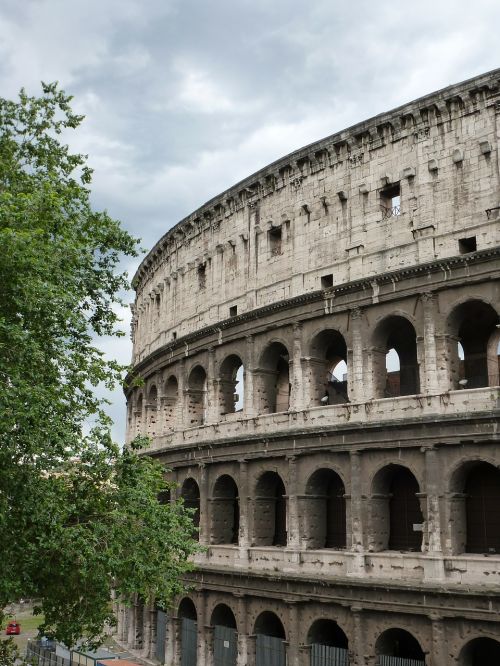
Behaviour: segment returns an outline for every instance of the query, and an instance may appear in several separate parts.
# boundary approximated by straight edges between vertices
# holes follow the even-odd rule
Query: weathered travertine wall
[[[145,379],[142,387],[127,389],[128,440],[141,433],[152,437],[148,453],[166,465],[186,504],[197,509],[200,540],[208,549],[199,556],[193,591],[165,614],[136,602],[130,610],[118,606],[120,640],[170,666],[254,665],[285,664],[292,666],[376,666],[489,666],[500,662],[500,443],[498,435],[500,310],[500,74],[498,70],[428,96],[308,146],[272,164],[217,197],[171,229],[144,260],[135,277],[134,336],[134,374]]]

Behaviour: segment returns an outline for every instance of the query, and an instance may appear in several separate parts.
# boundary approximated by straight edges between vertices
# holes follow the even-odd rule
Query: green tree
[[[165,605],[182,589],[181,577],[189,568],[188,558],[196,549],[190,515],[179,503],[159,503],[158,495],[165,486],[162,467],[139,452],[139,443],[122,453],[110,438],[110,421],[93,389],[101,384],[111,387],[123,379],[124,367],[107,360],[94,344],[97,336],[118,335],[114,306],[120,302],[119,294],[127,287],[126,275],[119,271],[120,257],[137,255],[137,241],[106,213],[93,211],[90,202],[91,173],[84,156],[72,154],[63,139],[83,121],[71,111],[70,98],[54,84],[43,84],[43,95],[34,98],[21,91],[18,101],[0,100],[0,608],[19,597],[38,598],[46,620],[43,628],[70,646],[82,636],[98,641],[105,623],[111,621],[111,590],[126,598],[135,593],[145,600]]]

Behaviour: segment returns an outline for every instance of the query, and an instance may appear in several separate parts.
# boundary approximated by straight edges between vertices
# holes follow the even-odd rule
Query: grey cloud
[[[216,0],[209,2],[190,0],[90,0],[82,4],[61,0],[4,0],[0,9],[0,79],[3,95],[13,96],[22,85],[36,94],[39,80],[57,80],[75,96],[75,106],[88,117],[71,146],[89,155],[89,163],[95,167],[93,198],[96,207],[107,209],[150,248],[170,226],[208,199],[240,179],[291,150],[433,90],[493,68],[499,65],[500,46],[493,26],[500,24],[500,7],[497,0],[422,2],[414,3],[314,0],[306,4],[297,0]],[[116,437],[123,439],[124,407],[120,390],[113,397],[113,414],[117,419]],[[127,362],[131,352],[126,340],[118,345],[105,339],[103,349]],[[133,271],[138,262],[127,263]]]

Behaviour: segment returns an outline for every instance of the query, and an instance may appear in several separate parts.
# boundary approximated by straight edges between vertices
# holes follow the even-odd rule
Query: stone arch
[[[163,387],[163,395],[161,399],[163,425],[165,429],[173,429],[176,424],[179,393],[178,380],[175,374],[170,374],[165,381]]]
[[[238,649],[237,644],[238,636],[236,618],[231,608],[227,605],[223,603],[219,603],[213,610],[211,616],[210,624],[213,628],[213,662],[214,666],[236,666]]]
[[[419,365],[417,355],[417,338],[415,329],[411,321],[405,316],[398,314],[391,314],[379,321],[375,328],[372,338],[372,365],[374,394],[374,398],[393,397],[418,394],[420,390]],[[393,368],[391,364],[393,358],[397,365]]]
[[[349,402],[347,376],[347,346],[344,336],[336,329],[327,329],[319,332],[313,337],[309,346],[310,358],[308,362],[311,387],[311,398],[313,407],[320,404],[341,404]]]
[[[198,537],[198,533],[200,521],[200,492],[198,484],[194,478],[189,477],[183,481],[181,489],[181,496],[184,501],[184,505],[189,509],[192,510],[192,515],[193,525],[195,529],[195,536]]]
[[[469,299],[457,305],[450,313],[447,320],[449,369],[452,389],[467,388],[478,388],[488,386],[494,386],[499,384],[499,365],[498,346],[500,339],[500,332],[497,326],[500,321],[497,311],[488,303],[480,299]]]
[[[238,544],[240,520],[239,495],[237,484],[230,475],[224,474],[216,480],[213,489],[211,503],[211,529],[210,540],[212,544]]]
[[[419,499],[420,487],[416,477],[408,467],[390,463],[381,468],[374,476],[372,482],[372,492],[370,500],[371,518],[371,538],[373,549],[377,550],[421,551],[422,543],[424,518]]]
[[[188,422],[189,426],[198,426],[202,425],[206,422],[207,410],[207,375],[205,369],[200,365],[195,365],[191,370],[188,378],[187,401]]]
[[[450,478],[450,521],[454,527],[452,536],[452,548],[455,553],[465,552],[469,553],[500,554],[500,470],[495,461],[488,462],[484,459],[477,458],[472,460],[464,461],[455,469]]]
[[[290,360],[289,352],[286,346],[282,342],[274,341],[267,346],[260,357],[259,369],[255,373],[257,385],[257,391],[259,408],[259,413],[271,413],[287,411],[290,406],[290,370],[289,366]]]
[[[256,643],[255,666],[268,666],[272,664],[276,666],[285,666],[286,662],[286,650],[285,646],[286,636],[285,629],[279,617],[274,613],[270,611],[263,611],[256,619],[254,627],[254,632],[256,635]]]
[[[150,437],[154,437],[157,433],[157,414],[158,396],[158,392],[156,384],[152,384],[149,389],[148,394],[147,406],[146,413],[146,434]]]
[[[493,638],[481,636],[473,639],[464,645],[460,652],[458,662],[459,666],[497,666],[500,662],[500,642]]]
[[[178,616],[180,620],[181,627],[180,638],[180,652],[181,662],[183,666],[196,666],[197,662],[197,646],[198,642],[197,619],[197,613],[196,606],[190,597],[184,597],[181,601],[178,607]]]
[[[220,366],[219,375],[219,406],[221,415],[225,414],[239,412],[243,411],[244,397],[244,365],[242,359],[236,354],[231,354],[223,360]]]
[[[375,649],[377,656],[398,657],[397,665],[401,666],[425,666],[425,655],[418,640],[409,632],[400,628],[390,628],[379,635],[376,642]]]
[[[348,665],[348,650],[349,644],[347,636],[335,621],[331,619],[321,618],[315,620],[309,629],[307,637],[307,642],[310,646],[311,650],[311,664],[319,664]]]
[[[287,546],[287,502],[285,486],[281,477],[278,473],[271,471],[266,471],[259,478],[255,486],[254,505],[254,546]]]
[[[325,548],[342,549],[346,548],[346,513],[345,486],[341,477],[334,470],[327,468],[320,468],[311,474],[307,482],[304,500],[305,538],[308,548]]]

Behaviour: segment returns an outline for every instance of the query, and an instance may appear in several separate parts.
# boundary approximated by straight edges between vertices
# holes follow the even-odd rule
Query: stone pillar
[[[251,417],[257,415],[257,410],[254,381],[254,369],[255,365],[254,352],[254,337],[250,334],[246,339],[246,360],[244,368],[244,396],[243,415],[246,417]]]
[[[247,661],[244,666],[256,666],[256,640],[257,638],[255,634],[248,635],[247,644]]]
[[[353,666],[367,666],[372,664],[366,659],[370,656],[366,654],[366,647],[362,609],[361,607],[352,606],[351,610],[354,625],[352,646],[350,642],[349,649],[352,656],[350,663]]]
[[[147,659],[151,656],[151,647],[153,630],[152,623],[152,614],[155,612],[150,608],[143,605],[143,624],[142,647],[142,653],[143,657]]]
[[[237,661],[237,666],[246,666],[250,664],[249,655],[248,626],[247,617],[247,613],[245,597],[241,596],[238,599],[238,620],[237,624],[238,630]]]
[[[240,513],[239,532],[239,537],[240,559],[246,559],[248,554],[247,550],[250,543],[250,536],[249,531],[250,527],[249,522],[249,493],[248,470],[248,462],[244,459],[239,460],[239,509]]]
[[[362,553],[364,549],[363,530],[363,511],[362,488],[361,453],[355,450],[351,450],[350,455],[351,476],[350,509],[350,522],[351,542],[346,545],[352,552]]]
[[[150,628],[150,633],[149,638],[147,658],[156,658],[157,636],[157,611],[154,607],[149,610],[149,614],[150,618],[149,620]]]
[[[364,390],[365,384],[365,380],[363,370],[363,349],[362,326],[362,309],[356,308],[350,312],[351,334],[351,348],[348,352],[347,370],[348,388],[348,395],[350,402],[363,402],[366,398]]]
[[[207,387],[206,412],[204,423],[216,423],[219,419],[219,382],[216,375],[215,362],[215,350],[211,347],[208,351]]]
[[[174,666],[180,666],[181,662],[182,642],[182,618],[176,617],[172,617],[169,623],[168,632],[170,636],[170,640],[167,641],[165,659],[166,664]]]
[[[187,392],[187,383],[185,363],[183,358],[178,365],[179,369],[178,374],[178,397],[176,415],[176,421],[175,426],[179,429],[183,429],[185,420]]]
[[[201,544],[208,545],[210,541],[209,536],[209,516],[208,485],[208,468],[203,462],[199,466],[199,478],[200,482],[199,486],[200,492],[200,510],[199,533],[199,540]]]
[[[427,551],[441,554],[442,550],[441,536],[442,532],[442,524],[440,506],[440,497],[441,471],[438,450],[433,446],[428,446],[421,449],[425,455],[425,470],[427,505],[427,540],[426,549]]]
[[[431,654],[427,656],[426,663],[430,666],[447,666],[449,662],[447,647],[447,638],[443,618],[438,615],[432,615],[430,616],[432,631],[432,649]]]
[[[210,625],[206,624],[204,628],[205,644],[205,660],[204,662],[205,666],[213,666],[214,662],[214,627]]]
[[[420,371],[420,392],[424,392],[430,394],[437,393],[439,389],[437,366],[436,337],[435,322],[436,317],[435,298],[433,292],[425,292],[421,296],[423,306],[424,328],[423,349],[419,357],[424,359],[424,372]]]
[[[300,624],[300,609],[297,602],[288,602],[289,618],[289,637],[287,655],[288,657],[287,662],[287,666],[303,666],[300,660],[299,642]]]
[[[291,411],[302,411],[305,407],[303,391],[302,363],[302,325],[296,322],[293,326],[293,346],[291,356],[291,366],[290,381],[291,385],[290,408]]]
[[[128,629],[126,641],[128,647],[134,649],[135,649],[136,645],[137,621],[137,602],[135,599],[129,609],[129,616]]]
[[[197,598],[197,641],[197,666],[209,666],[210,662],[206,662],[206,599],[204,594],[200,592]]]
[[[287,492],[288,496],[287,533],[288,531],[287,539],[288,547],[298,549],[300,548],[300,539],[299,518],[297,488],[298,484],[296,462],[296,456],[288,456],[289,480]]]

